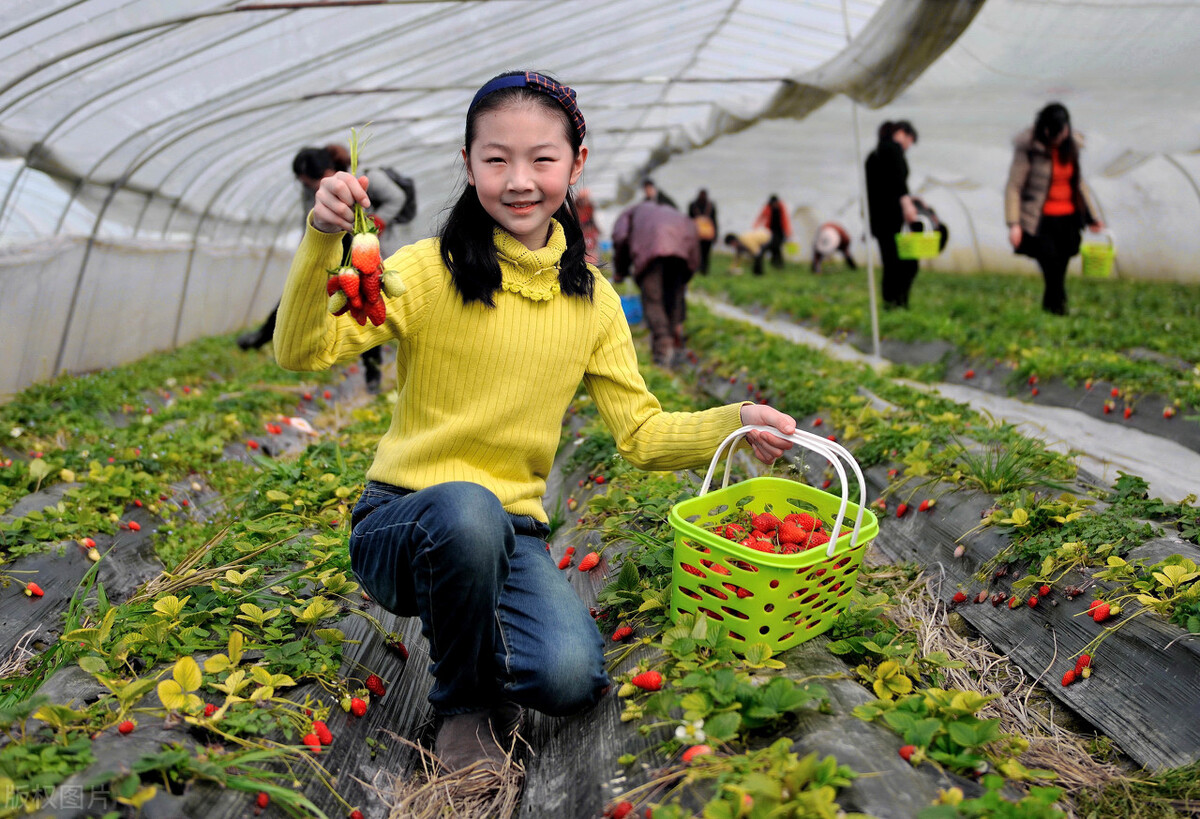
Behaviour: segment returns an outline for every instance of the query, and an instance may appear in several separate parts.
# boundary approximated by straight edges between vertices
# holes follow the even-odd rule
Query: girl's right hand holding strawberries
[[[369,183],[367,176],[356,177],[349,173],[342,171],[322,179],[316,194],[312,220],[313,227],[322,232],[328,233],[353,231],[355,226],[353,205],[357,203],[364,208],[370,208],[370,201],[366,193]]]

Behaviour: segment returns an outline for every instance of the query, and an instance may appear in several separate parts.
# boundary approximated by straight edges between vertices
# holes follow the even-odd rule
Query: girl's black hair
[[[501,288],[502,275],[493,240],[493,230],[497,223],[483,207],[473,186],[466,182],[462,193],[449,212],[439,232],[441,256],[465,304],[478,301],[490,307],[495,307],[494,294]],[[564,203],[553,216],[564,229],[566,247],[559,264],[559,283],[562,294],[593,299],[594,278],[586,263],[586,246],[572,190],[568,189]],[[478,119],[481,114],[516,103],[539,105],[561,117],[564,131],[577,157],[583,142],[563,107],[551,96],[533,89],[519,86],[499,89],[487,95],[471,108],[467,114],[464,144],[469,154]],[[525,72],[507,72],[497,76],[509,76]]]
[[[1068,135],[1058,147],[1058,155],[1060,162],[1078,164],[1078,156],[1068,110],[1060,103],[1055,102],[1047,105],[1037,114],[1033,133],[1034,139],[1044,145],[1048,151],[1053,150],[1053,141],[1066,126]]]
[[[916,129],[909,120],[900,120],[898,121],[885,121],[879,127],[877,132],[878,142],[882,144],[892,139],[894,135],[897,131],[901,131],[909,135],[913,140],[914,145],[918,140],[918,135]]]

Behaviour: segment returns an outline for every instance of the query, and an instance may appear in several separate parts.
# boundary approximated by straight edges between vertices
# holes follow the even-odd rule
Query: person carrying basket
[[[1079,154],[1083,143],[1081,137],[1072,130],[1068,111],[1061,103],[1050,103],[1038,113],[1034,126],[1018,135],[1014,141],[1015,148],[1005,192],[1005,216],[1014,252],[1032,257],[1038,262],[1044,281],[1042,310],[1057,315],[1067,315],[1066,270],[1070,259],[1080,251],[1080,229],[1085,225],[1095,233],[1105,229],[1098,210],[1080,171]]]
[[[326,272],[341,259],[341,234],[353,227],[354,206],[369,207],[369,179],[342,172],[323,179],[286,283],[274,339],[278,362],[290,370],[321,370],[385,341],[397,344],[398,399],[351,517],[350,554],[354,574],[375,602],[401,616],[419,616],[429,644],[434,684],[428,698],[440,720],[435,747],[445,769],[502,768],[524,707],[562,716],[593,707],[610,687],[600,631],[547,551],[548,517],[542,503],[566,411],[582,381],[625,459],[643,469],[668,470],[703,466],[726,435],[744,424],[760,424],[790,436],[797,428],[794,419],[766,405],[738,403],[697,412],[665,412],[644,382],[618,294],[597,268],[586,263],[586,244],[571,194],[588,158],[584,120],[573,90],[544,75],[526,70],[498,75],[479,89],[467,110],[462,158],[467,182],[437,235],[401,249],[385,263],[403,277],[404,293],[386,298],[387,318],[379,327],[330,314],[326,306]],[[790,441],[759,429],[749,439],[757,458],[769,464],[791,446]]]

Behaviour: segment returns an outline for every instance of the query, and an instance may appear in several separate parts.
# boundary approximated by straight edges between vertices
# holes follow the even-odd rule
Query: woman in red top
[[[1098,211],[1080,172],[1079,155],[1083,140],[1072,131],[1068,110],[1060,103],[1051,103],[1040,111],[1033,128],[1020,134],[1015,141],[1015,151],[1006,189],[1005,210],[1011,244],[1016,252],[1036,259],[1041,269],[1045,284],[1042,307],[1048,312],[1059,315],[1068,313],[1065,286],[1066,267],[1079,249],[1081,228],[1085,225],[1096,232],[1104,228]]]

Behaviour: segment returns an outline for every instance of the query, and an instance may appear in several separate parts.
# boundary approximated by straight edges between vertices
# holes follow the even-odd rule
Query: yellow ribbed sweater
[[[717,445],[740,424],[740,403],[694,413],[665,413],[639,373],[631,334],[615,290],[596,269],[594,301],[559,293],[557,264],[566,246],[562,228],[555,222],[547,248],[531,252],[501,228],[494,232],[504,287],[494,295],[496,307],[463,303],[440,257],[438,239],[427,239],[401,249],[386,264],[400,271],[407,291],[387,301],[387,321],[379,327],[360,327],[348,314],[334,318],[326,308],[326,272],[341,263],[341,234],[324,234],[309,226],[294,258],[279,307],[274,343],[277,360],[286,370],[323,370],[385,342],[396,341],[398,396],[390,426],[381,439],[367,478],[415,490],[450,481],[471,481],[494,491],[507,511],[547,521],[541,500],[559,440],[563,416],[582,379],[624,458],[640,468],[665,470],[707,465]]]

